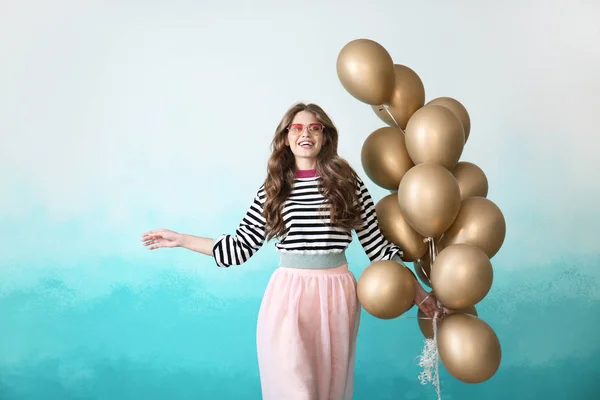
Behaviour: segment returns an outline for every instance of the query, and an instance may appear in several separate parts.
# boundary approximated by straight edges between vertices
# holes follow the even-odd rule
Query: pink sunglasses
[[[288,125],[288,131],[295,134],[299,134],[299,133],[303,132],[306,126],[305,124],[295,123]],[[324,128],[323,124],[319,123],[310,123],[312,124],[308,124],[308,132],[313,133],[321,133],[324,129]]]

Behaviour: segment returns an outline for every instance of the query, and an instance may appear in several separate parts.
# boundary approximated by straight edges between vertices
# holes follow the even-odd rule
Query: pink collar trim
[[[299,178],[309,178],[318,176],[316,169],[311,169],[307,170],[297,170],[296,172],[296,176]]]

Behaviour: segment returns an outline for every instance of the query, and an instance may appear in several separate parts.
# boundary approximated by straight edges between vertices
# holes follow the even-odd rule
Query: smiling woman
[[[364,183],[346,161],[337,154],[338,132],[332,121],[319,106],[312,104],[298,104],[288,110],[278,125],[272,143],[272,154],[268,163],[268,174],[234,235],[222,235],[215,240],[177,233],[168,230],[152,231],[143,235],[144,243],[151,249],[163,247],[184,247],[214,257],[219,267],[245,264],[270,238],[279,238],[276,248],[280,254],[280,267],[272,274],[259,310],[257,332],[257,350],[263,398],[267,400],[295,398],[340,400],[352,398],[354,387],[354,362],[360,312],[355,275],[349,271],[345,253],[352,239],[351,232],[355,230],[362,246],[370,261],[393,260],[402,265],[403,250],[384,238],[379,228],[373,201]],[[429,318],[438,310],[435,298],[427,293],[415,279],[415,301]]]

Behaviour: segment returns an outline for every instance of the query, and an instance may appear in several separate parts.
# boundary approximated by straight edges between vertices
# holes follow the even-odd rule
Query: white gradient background
[[[490,184],[489,198],[501,208],[507,221],[506,242],[493,261],[496,273],[487,316],[503,327],[510,352],[503,365],[544,365],[551,361],[600,351],[600,343],[577,316],[577,331],[563,331],[556,340],[510,339],[517,305],[503,299],[514,298],[536,309],[550,301],[558,301],[569,310],[574,301],[597,310],[599,291],[600,213],[598,114],[600,107],[600,3],[591,1],[455,2],[362,1],[328,2],[225,1],[220,3],[181,1],[2,1],[0,5],[0,200],[0,300],[5,311],[17,313],[36,305],[19,300],[22,292],[34,296],[49,279],[61,283],[70,293],[53,296],[53,310],[82,309],[110,297],[119,286],[141,296],[164,284],[165,275],[183,280],[190,291],[177,310],[210,315],[201,327],[206,332],[228,304],[257,304],[277,259],[271,242],[243,267],[220,271],[211,258],[178,249],[147,252],[139,241],[145,230],[163,227],[211,238],[233,232],[265,175],[271,137],[282,114],[296,101],[316,102],[325,108],[340,129],[340,152],[363,177],[376,201],[388,193],[368,180],[360,164],[360,149],[367,134],[384,125],[367,106],[350,96],[339,83],[334,66],[339,51],[347,41],[363,36],[380,42],[397,62],[415,69],[425,84],[427,101],[442,95],[460,100],[471,114],[472,128],[462,159],[483,167]],[[66,359],[70,345],[55,338],[53,347],[36,334],[37,321],[5,315],[0,317],[6,328],[0,335],[0,369],[44,356]],[[402,350],[413,356],[420,353],[418,331],[407,319],[386,323],[367,321],[363,341],[387,335],[390,345],[404,348],[394,332],[402,328],[416,346]],[[362,352],[364,362],[405,365],[379,349],[387,342]],[[356,275],[368,264],[356,240],[350,249]],[[182,347],[180,353],[161,356],[162,363],[195,365]],[[542,334],[550,323],[566,324],[558,314],[531,328],[528,334]],[[134,347],[113,349],[116,355],[133,358],[148,351],[142,345],[137,354]],[[222,367],[235,365],[235,358],[203,356],[207,366],[219,359]],[[253,355],[253,339],[238,332],[246,341],[242,351]],[[253,334],[254,307],[247,312],[247,334]],[[255,369],[252,359],[242,368]],[[567,269],[577,278],[564,278]],[[411,371],[405,379],[416,381]]]

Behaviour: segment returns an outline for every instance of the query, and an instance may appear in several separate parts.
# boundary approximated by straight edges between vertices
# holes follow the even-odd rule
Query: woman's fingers
[[[164,246],[165,240],[159,235],[153,235],[142,240],[144,245],[147,246],[153,246],[149,249],[153,249]]]
[[[142,241],[143,241],[145,245],[154,243],[161,239],[159,238],[161,237],[153,236],[151,237],[143,238]]]
[[[142,234],[142,237],[148,236],[159,235],[161,234],[170,231],[167,229],[162,228],[160,229],[156,229],[148,231]]]
[[[151,250],[157,249],[164,246],[163,242],[159,241],[152,241],[154,242],[150,243],[148,249]]]
[[[142,241],[149,241],[166,240],[166,241],[170,240],[169,238],[162,234],[158,233],[154,234],[152,234],[147,236],[143,236],[142,239]]]
[[[442,310],[438,308],[436,301],[432,299],[428,299],[428,301],[424,304],[424,308],[425,308],[424,312],[427,316],[428,317],[432,319],[435,317],[436,311],[438,314],[438,321],[441,316],[442,312]]]
[[[435,308],[430,306],[429,309],[430,318],[434,318],[435,314]]]

